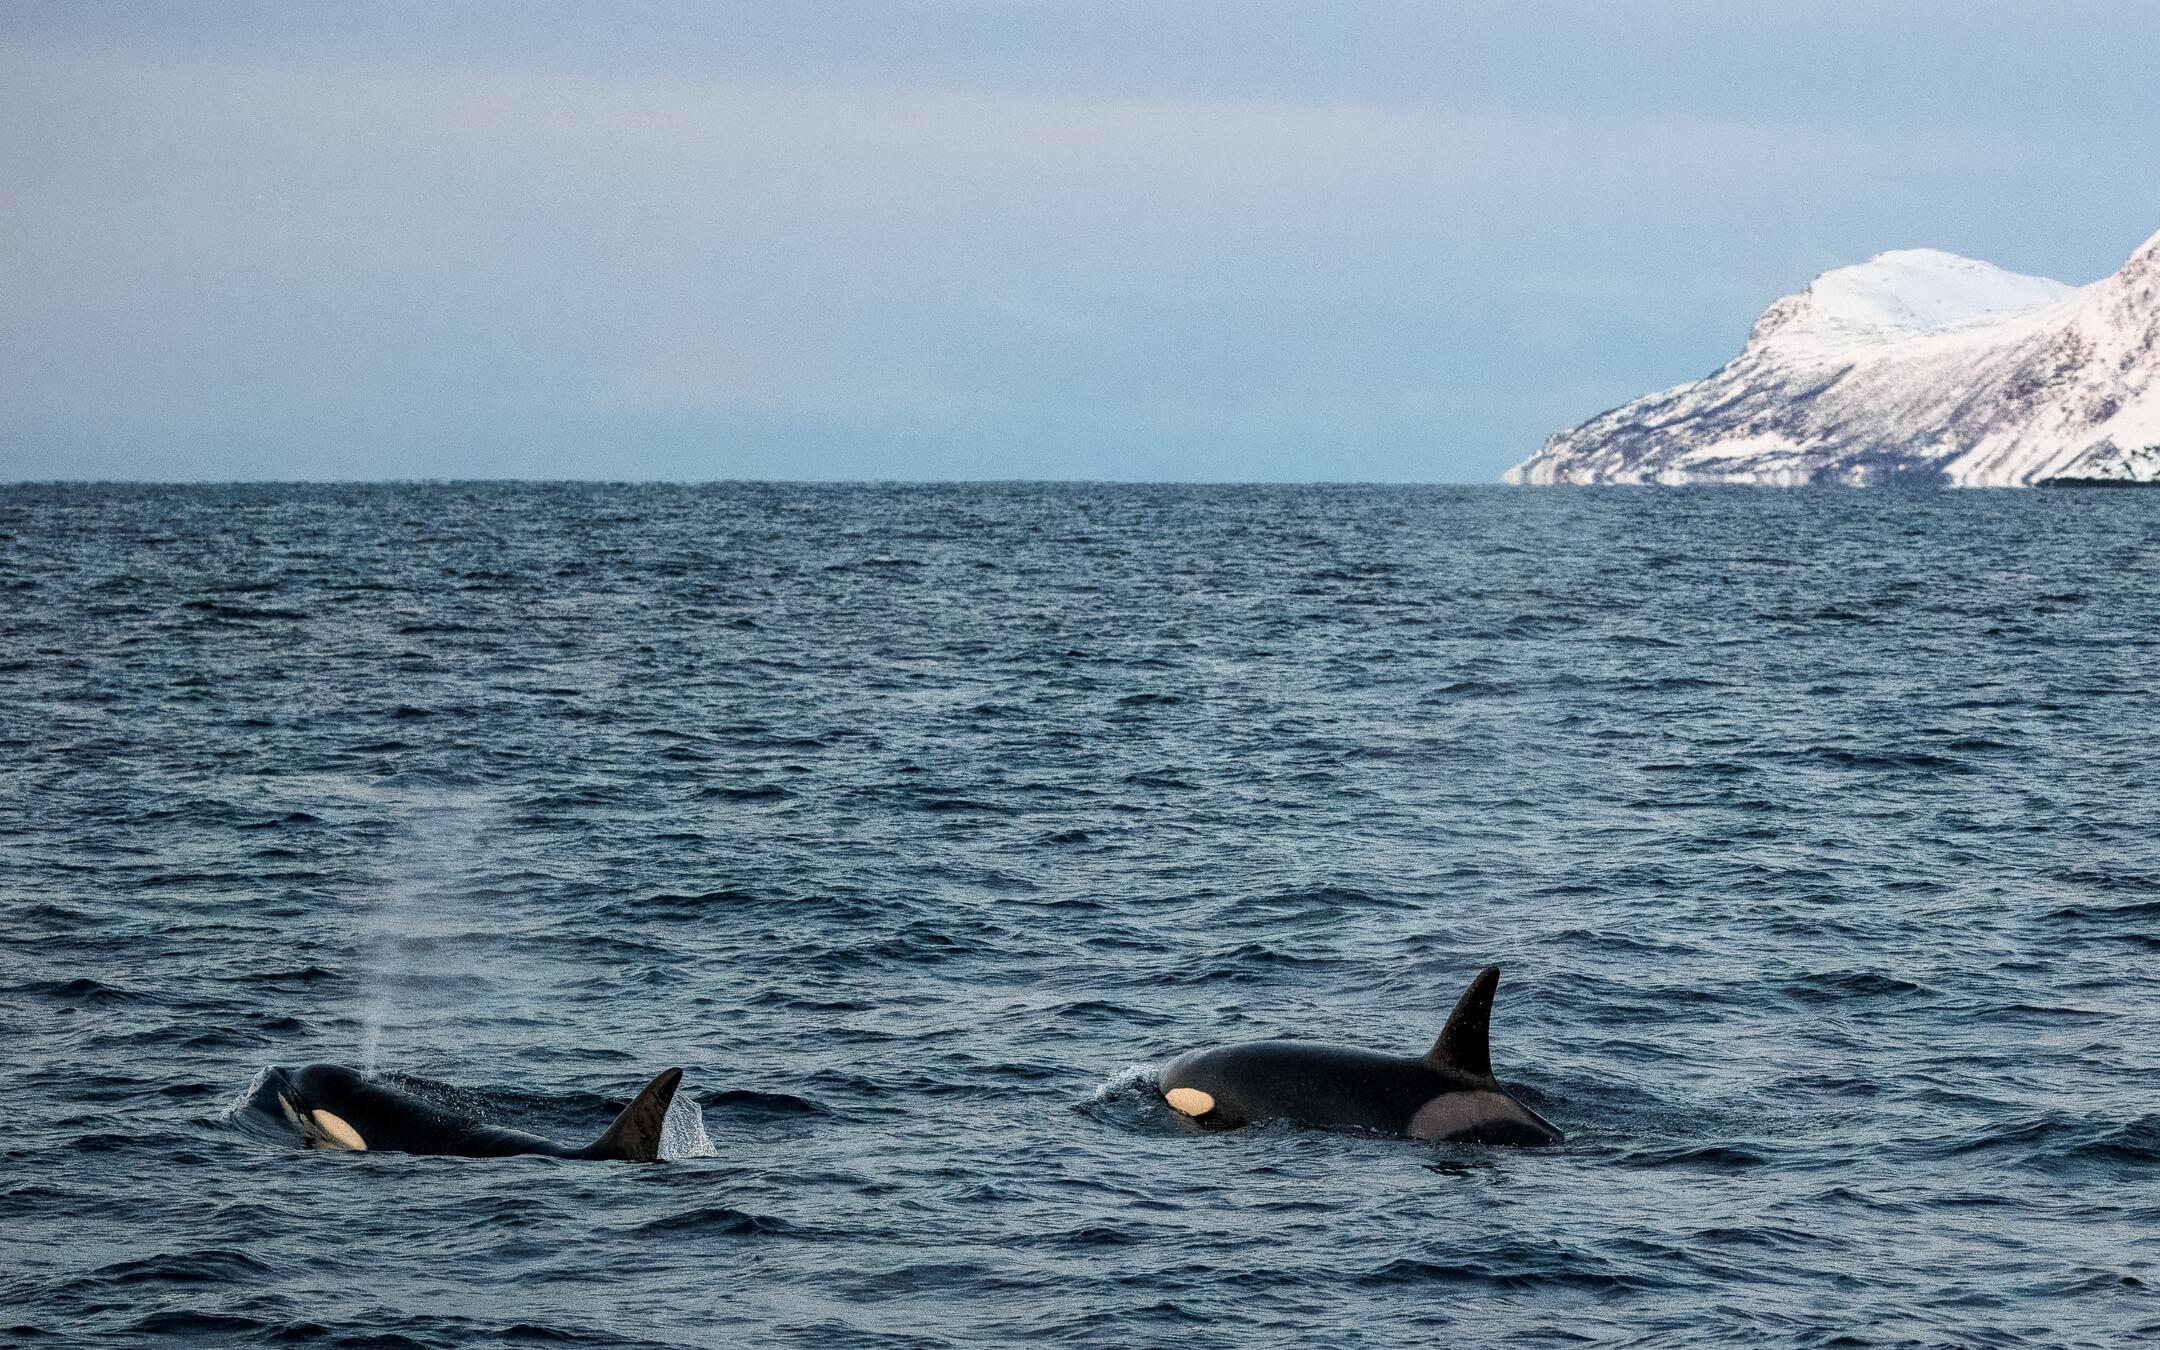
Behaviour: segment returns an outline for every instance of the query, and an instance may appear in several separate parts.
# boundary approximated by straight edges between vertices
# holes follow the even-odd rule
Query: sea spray
[[[688,1092],[681,1092],[672,1099],[663,1121],[660,1154],[663,1159],[705,1158],[717,1156],[717,1150],[706,1128],[701,1108]]]
[[[487,798],[468,790],[444,789],[404,800],[382,882],[358,910],[360,1062],[364,1072],[373,1075],[381,1065],[386,1035],[455,1019],[480,971],[481,955],[469,940],[485,921],[469,881],[496,808]]]

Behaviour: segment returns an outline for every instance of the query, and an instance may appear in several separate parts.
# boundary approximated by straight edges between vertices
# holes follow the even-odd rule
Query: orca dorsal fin
[[[579,1155],[587,1159],[657,1162],[664,1121],[682,1076],[681,1068],[670,1068],[655,1077],[621,1113],[602,1136]]]
[[[1436,1070],[1451,1071],[1482,1079],[1492,1079],[1489,1041],[1491,1009],[1499,978],[1499,967],[1489,965],[1478,973],[1461,996],[1437,1040],[1425,1057],[1426,1063]]]

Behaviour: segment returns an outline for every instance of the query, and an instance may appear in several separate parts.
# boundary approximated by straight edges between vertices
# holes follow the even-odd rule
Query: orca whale
[[[541,1155],[570,1159],[657,1162],[663,1122],[681,1079],[681,1069],[670,1068],[653,1079],[595,1142],[583,1147],[564,1146],[525,1132],[495,1126],[455,1113],[343,1066],[316,1063],[296,1070],[269,1069],[250,1099],[250,1108],[293,1129],[310,1148],[471,1157]]]
[[[1206,1128],[1229,1128],[1275,1120],[1331,1129],[1356,1130],[1423,1140],[1526,1146],[1560,1142],[1564,1136],[1556,1127],[1509,1094],[1492,1075],[1489,1050],[1490,1008],[1499,979],[1498,967],[1486,967],[1468,985],[1431,1050],[1421,1057],[1396,1057],[1348,1047],[1300,1041],[1263,1041],[1189,1052],[1168,1062],[1158,1072],[1158,1087],[1172,1110]]]

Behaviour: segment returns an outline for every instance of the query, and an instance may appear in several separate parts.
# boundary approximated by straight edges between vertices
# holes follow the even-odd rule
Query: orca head
[[[350,1102],[357,1097],[385,1091],[357,1072],[341,1065],[319,1063],[307,1065],[286,1075],[294,1087],[316,1105],[333,1105]]]
[[[264,1070],[252,1087],[245,1109],[262,1121],[282,1127],[297,1128],[288,1117],[285,1107],[280,1103],[295,1101],[297,1095],[286,1070],[278,1066],[270,1066]]]
[[[311,1148],[365,1152],[369,1147],[363,1125],[373,1119],[368,1109],[369,1098],[381,1094],[353,1071],[335,1065],[315,1064],[296,1070],[270,1067],[250,1103],[255,1109],[274,1120],[282,1120]]]

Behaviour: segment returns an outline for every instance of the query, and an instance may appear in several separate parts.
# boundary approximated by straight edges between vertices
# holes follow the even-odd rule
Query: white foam
[[[222,1121],[232,1121],[250,1107],[257,1094],[265,1085],[273,1071],[273,1066],[264,1066],[256,1071],[245,1087],[225,1105],[217,1118]]]
[[[1152,1064],[1132,1064],[1119,1069],[1097,1087],[1092,1096],[1092,1101],[1102,1103],[1125,1099],[1141,1091],[1153,1094],[1159,1067]]]

